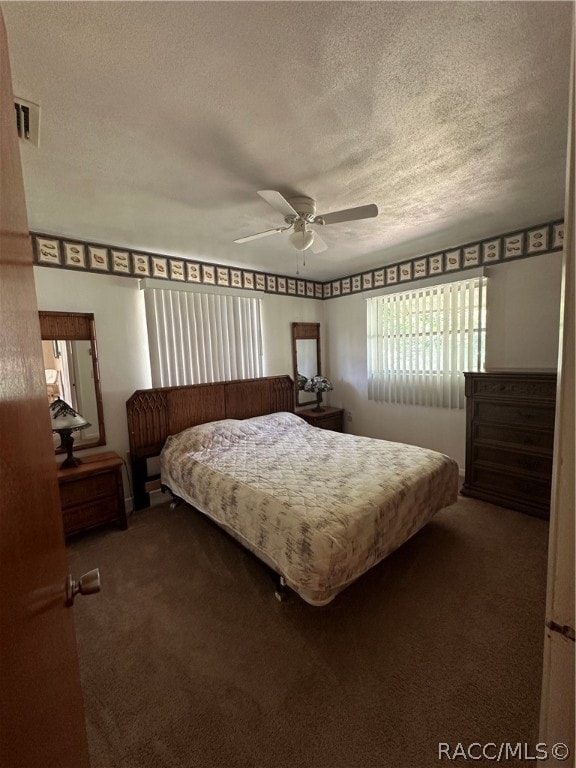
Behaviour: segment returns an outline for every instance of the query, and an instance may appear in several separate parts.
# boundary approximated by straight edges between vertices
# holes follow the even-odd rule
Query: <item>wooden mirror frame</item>
[[[295,408],[317,403],[317,398],[315,393],[306,393],[299,389],[298,384],[298,367],[297,344],[298,340],[316,340],[316,371],[314,375],[321,375],[321,355],[320,332],[320,323],[302,322],[291,322],[292,336],[292,350],[293,372],[295,395]]]
[[[45,341],[56,340],[76,341],[83,340],[90,341],[93,375],[99,431],[99,438],[83,444],[75,443],[74,452],[106,444],[102,399],[98,361],[98,357],[94,317],[93,313],[78,313],[47,311],[39,311],[41,339]],[[56,448],[55,453],[64,453],[64,448]]]

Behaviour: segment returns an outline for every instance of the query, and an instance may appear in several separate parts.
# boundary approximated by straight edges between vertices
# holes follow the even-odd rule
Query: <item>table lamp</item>
[[[320,412],[324,410],[321,406],[323,392],[328,392],[333,390],[333,386],[327,378],[319,375],[317,375],[307,380],[303,388],[308,392],[312,392],[316,393],[317,401],[317,407],[310,409],[315,412]]]
[[[67,450],[67,456],[60,466],[62,468],[75,467],[81,464],[81,460],[73,456],[72,452],[74,440],[71,432],[83,429],[91,426],[89,422],[58,396],[49,406],[52,424],[52,431],[60,435],[61,443],[58,447]]]

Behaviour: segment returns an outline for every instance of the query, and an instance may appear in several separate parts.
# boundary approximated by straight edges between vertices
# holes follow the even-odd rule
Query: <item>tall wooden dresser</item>
[[[544,518],[549,518],[552,470],[556,385],[556,373],[511,373],[465,373],[467,420],[465,481],[460,493]]]

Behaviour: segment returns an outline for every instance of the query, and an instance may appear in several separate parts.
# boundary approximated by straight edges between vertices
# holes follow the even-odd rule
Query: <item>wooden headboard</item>
[[[136,390],[126,403],[135,509],[140,509],[149,505],[149,495],[145,487],[148,480],[147,460],[159,455],[168,436],[179,432],[191,426],[227,418],[242,419],[282,411],[294,412],[294,384],[289,375],[185,386],[169,387]]]

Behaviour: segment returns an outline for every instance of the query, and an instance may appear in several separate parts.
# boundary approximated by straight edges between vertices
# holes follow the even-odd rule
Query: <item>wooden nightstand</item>
[[[117,522],[121,529],[126,529],[127,525],[122,476],[122,459],[115,452],[106,452],[82,457],[82,464],[75,468],[58,469],[57,474],[60,491],[64,530],[66,536],[112,521]]]
[[[344,409],[328,406],[324,406],[321,412],[316,412],[310,408],[295,411],[297,415],[303,418],[311,425],[320,428],[339,432],[343,432],[343,421]]]

